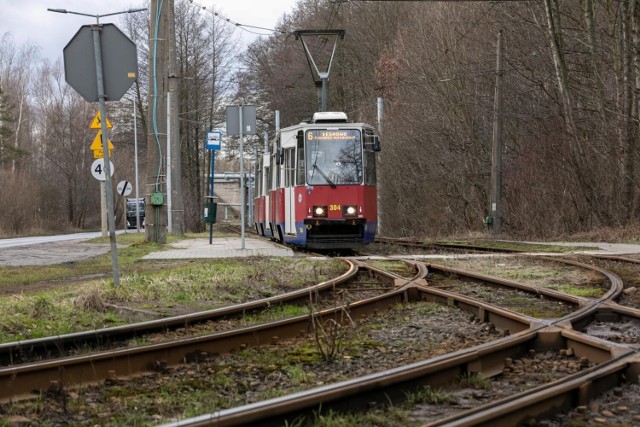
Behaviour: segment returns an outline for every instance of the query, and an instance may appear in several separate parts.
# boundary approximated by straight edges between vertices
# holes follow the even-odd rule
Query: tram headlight
[[[345,217],[349,217],[356,216],[357,212],[357,206],[353,205],[346,205],[344,206],[343,207],[343,216]]]
[[[328,211],[326,206],[314,206],[313,209],[313,216],[316,217],[326,217],[327,215],[327,211]]]

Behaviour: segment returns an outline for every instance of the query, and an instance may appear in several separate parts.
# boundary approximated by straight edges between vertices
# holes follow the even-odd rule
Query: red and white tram
[[[355,248],[374,240],[377,227],[376,153],[380,148],[380,142],[372,126],[362,123],[348,123],[346,114],[339,112],[321,112],[314,114],[313,119],[281,130],[274,142],[272,152],[265,154],[259,162],[256,182],[254,212],[255,226],[258,233],[286,244],[313,249],[336,249]]]

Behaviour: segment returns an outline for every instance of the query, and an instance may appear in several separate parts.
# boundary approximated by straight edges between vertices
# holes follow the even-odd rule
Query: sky
[[[147,2],[142,0],[0,0],[0,37],[9,31],[17,48],[28,42],[40,46],[41,56],[53,60],[62,59],[63,49],[82,25],[92,24],[96,22],[95,17],[49,12],[47,8],[61,9],[93,15],[102,15],[126,10],[146,7]],[[215,6],[215,11],[236,23],[268,28],[274,28],[278,20],[283,14],[291,12],[297,0],[193,0],[194,7],[205,7],[211,11]],[[236,28],[236,33],[246,46],[258,36]],[[101,18],[100,23],[119,23],[119,16]],[[259,33],[264,31],[248,28]]]

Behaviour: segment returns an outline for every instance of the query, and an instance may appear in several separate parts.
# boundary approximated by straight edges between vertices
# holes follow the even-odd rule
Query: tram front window
[[[308,185],[332,185],[361,184],[363,171],[362,154],[362,144],[361,133],[359,129],[321,130],[306,130],[305,137],[306,143],[307,181]]]

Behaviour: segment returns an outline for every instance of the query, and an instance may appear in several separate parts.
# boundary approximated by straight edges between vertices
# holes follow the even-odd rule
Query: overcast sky
[[[130,9],[146,7],[147,2],[141,0],[0,0],[0,37],[9,31],[13,37],[15,45],[19,47],[28,41],[40,47],[42,56],[52,60],[61,59],[63,49],[82,25],[95,23],[95,18],[75,15],[49,12],[46,8],[53,8],[96,15],[101,15]],[[284,13],[290,13],[297,0],[214,0],[193,0],[194,5],[205,6],[211,11],[215,6],[215,11],[237,23],[273,29],[277,21]],[[256,36],[236,28],[236,33],[248,45]],[[119,23],[119,16],[100,18],[101,23]]]

